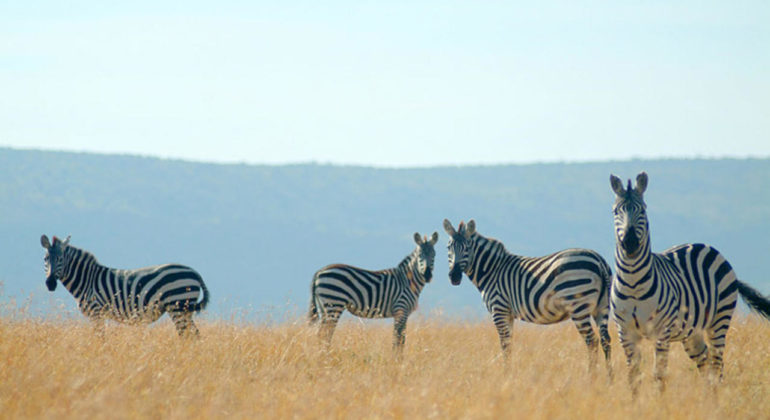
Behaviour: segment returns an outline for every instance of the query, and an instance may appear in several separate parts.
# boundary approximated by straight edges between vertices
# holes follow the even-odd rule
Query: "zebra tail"
[[[754,288],[743,282],[736,280],[739,293],[750,309],[764,317],[765,319],[770,320],[770,299],[766,297],[762,296],[762,294]]]
[[[201,289],[203,293],[203,299],[199,302],[195,304],[190,306],[190,310],[195,312],[199,312],[205,309],[210,299],[210,295],[208,290],[203,280],[199,278],[200,284]]]
[[[308,315],[308,320],[309,324],[313,324],[317,322],[319,318],[317,305],[316,304],[315,294],[316,292],[316,281],[318,277],[318,273],[316,273],[313,278],[313,281],[311,282],[310,299]]]

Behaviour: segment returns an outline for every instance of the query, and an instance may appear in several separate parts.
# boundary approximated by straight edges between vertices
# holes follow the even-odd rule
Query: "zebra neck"
[[[425,284],[424,276],[419,271],[417,264],[417,256],[415,251],[404,258],[396,270],[403,276],[398,276],[407,280],[407,287],[414,292],[419,293]]]
[[[634,258],[629,258],[620,245],[616,245],[615,256],[618,286],[625,289],[633,289],[638,292],[643,284],[647,284],[652,277],[650,276],[653,264],[649,238],[642,244],[642,249],[639,255]]]
[[[83,297],[85,292],[90,289],[95,279],[105,274],[109,269],[99,263],[95,257],[91,253],[81,249],[69,246],[64,253],[66,260],[64,271],[61,281],[64,287],[78,300]]]
[[[482,290],[490,277],[490,273],[494,272],[506,255],[512,255],[507,251],[502,243],[495,239],[487,238],[475,233],[476,240],[474,242],[473,249],[471,253],[472,257],[466,272],[469,278],[478,289]]]

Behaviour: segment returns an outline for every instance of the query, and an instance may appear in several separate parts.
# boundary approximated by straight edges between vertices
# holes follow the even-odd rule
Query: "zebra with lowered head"
[[[46,285],[50,291],[54,291],[59,280],[75,298],[82,313],[92,320],[98,333],[103,336],[104,318],[126,323],[152,323],[168,311],[180,336],[190,334],[198,336],[198,331],[192,319],[192,314],[204,310],[209,300],[209,293],[200,275],[189,267],[177,264],[166,264],[131,270],[109,268],[99,263],[93,254],[69,244],[70,237],[63,241],[54,236],[52,243],[45,234],[41,238],[41,244],[47,251],[45,258]],[[197,301],[202,293],[202,301]]]
[[[435,255],[434,246],[438,239],[438,233],[434,232],[430,239],[421,237],[419,233],[414,233],[414,240],[417,245],[413,252],[406,256],[395,268],[373,271],[342,264],[329,265],[316,272],[311,283],[311,294],[309,316],[311,324],[321,320],[320,336],[328,346],[331,341],[337,322],[345,309],[356,316],[366,318],[394,318],[393,348],[398,354],[402,351],[405,341],[405,330],[408,316],[417,308],[419,295],[426,283],[431,281]]]
[[[671,342],[682,342],[685,351],[702,373],[707,370],[711,383],[722,377],[725,340],[738,295],[742,295],[748,306],[770,320],[770,301],[748,285],[738,280],[731,266],[722,254],[711,246],[702,244],[684,244],[670,248],[660,253],[652,253],[649,228],[644,197],[648,182],[648,175],[642,171],[636,178],[636,185],[632,188],[630,179],[626,188],[618,177],[611,175],[610,180],[616,199],[613,207],[614,219],[616,276],[612,286],[611,303],[614,318],[618,326],[620,342],[624,350],[629,368],[629,382],[633,395],[637,395],[640,381],[640,356],[638,345],[643,338],[655,341],[655,378],[660,389],[664,391],[668,353]]]
[[[609,307],[608,298],[611,281],[611,268],[597,252],[585,249],[568,249],[541,257],[526,257],[509,253],[501,241],[478,234],[474,220],[470,220],[466,225],[461,221],[456,231],[450,221],[445,219],[444,227],[450,238],[448,249],[450,277],[452,285],[460,285],[463,272],[479,290],[497,329],[505,362],[510,360],[511,330],[515,319],[538,324],[553,324],[568,319],[573,321],[589,349],[589,368],[595,365],[598,352],[598,344],[591,322],[592,317],[597,325],[608,371],[611,376],[610,357],[611,353],[608,329]]]

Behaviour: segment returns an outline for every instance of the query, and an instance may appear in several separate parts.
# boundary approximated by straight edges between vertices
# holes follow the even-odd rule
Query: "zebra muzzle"
[[[55,276],[48,276],[46,279],[45,283],[49,291],[54,292],[57,286],[57,280]]]
[[[630,230],[625,236],[621,244],[622,248],[629,257],[634,258],[638,252],[640,245],[639,239],[636,234],[634,230]]]
[[[451,271],[450,269],[449,276],[452,285],[456,286],[460,284],[461,283],[463,270],[458,267],[460,266],[454,266]]]

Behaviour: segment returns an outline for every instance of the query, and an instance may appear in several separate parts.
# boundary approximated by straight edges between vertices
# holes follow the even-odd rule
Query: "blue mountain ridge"
[[[76,312],[75,300],[61,287],[52,295],[45,288],[40,235],[72,236],[72,244],[90,251],[104,264],[123,269],[169,262],[188,264],[200,271],[213,295],[206,317],[263,322],[303,316],[307,308],[310,281],[315,271],[328,263],[346,263],[373,269],[393,267],[414,248],[412,233],[440,233],[433,282],[423,290],[418,315],[469,319],[486,314],[477,290],[465,279],[459,288],[449,285],[443,218],[456,222],[475,218],[479,232],[502,240],[509,251],[524,255],[541,255],[572,246],[596,249],[612,264],[614,246],[611,209],[614,197],[609,185],[610,172],[629,179],[644,169],[651,178],[646,196],[654,251],[685,242],[704,242],[715,246],[727,256],[740,278],[768,294],[770,281],[761,264],[770,243],[770,159],[675,159],[582,163],[564,163],[388,169],[367,167],[308,164],[278,165],[212,164],[134,156],[0,149],[0,312],[51,315]]]

